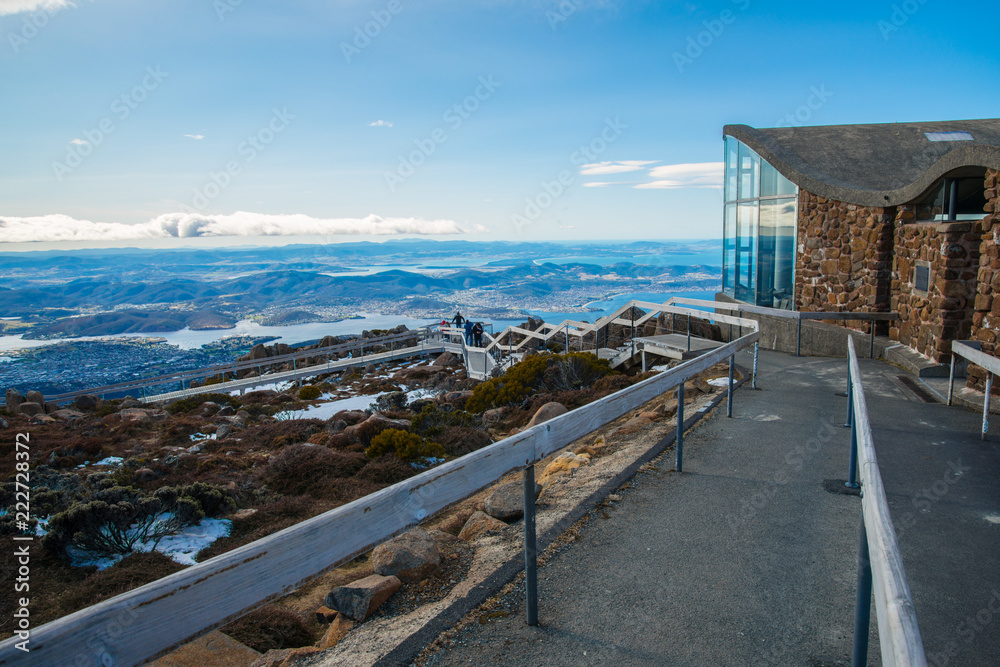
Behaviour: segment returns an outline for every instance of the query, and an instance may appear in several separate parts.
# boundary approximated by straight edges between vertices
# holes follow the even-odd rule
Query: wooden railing
[[[950,367],[948,396],[947,400],[948,406],[952,405],[954,388],[956,357],[957,355],[983,368],[987,371],[982,417],[981,438],[986,440],[989,429],[989,412],[993,381],[993,376],[1000,373],[1000,359],[982,352],[980,348],[981,344],[979,341],[952,341],[952,355]]]
[[[853,481],[856,461],[862,493],[862,508],[854,637],[853,667],[864,667],[867,663],[871,600],[874,595],[883,666],[921,667],[927,664],[911,594],[907,581],[900,551],[878,465],[861,376],[853,339],[848,339],[848,380],[849,420],[851,428],[851,468],[849,479]]]
[[[129,592],[30,630],[31,665],[132,665],[145,663],[266,603],[294,591],[306,581],[356,557],[495,482],[509,472],[527,468],[578,439],[673,388],[682,386],[685,381],[757,342],[759,335],[755,320],[731,318],[750,333],[712,351],[599,400],[343,506]],[[0,665],[20,664],[27,656],[16,648],[17,637],[0,642]]]

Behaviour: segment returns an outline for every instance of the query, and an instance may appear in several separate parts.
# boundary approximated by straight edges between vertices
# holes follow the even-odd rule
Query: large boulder
[[[325,604],[351,619],[360,622],[365,620],[373,613],[400,588],[401,582],[397,577],[374,574],[349,584],[335,588],[325,597]]]
[[[17,390],[13,388],[8,388],[6,391],[5,397],[7,408],[13,413],[17,413],[21,404],[25,401],[25,397]]]
[[[512,482],[499,486],[484,500],[485,512],[494,518],[504,521],[513,521],[519,519],[523,516],[524,495],[524,488],[522,482]],[[542,487],[536,483],[535,489],[536,498]]]
[[[525,427],[526,429],[545,422],[568,412],[568,409],[560,403],[556,402],[549,402],[540,407]]]
[[[440,565],[441,555],[433,538],[425,531],[418,528],[407,532],[375,548],[372,553],[372,563],[376,573],[385,576],[393,576],[408,580],[421,580],[427,577]]]
[[[74,402],[77,410],[84,411],[90,411],[98,409],[103,401],[97,395],[85,394],[83,395],[77,396]]]
[[[496,519],[481,511],[477,511],[467,521],[458,536],[461,540],[470,541],[485,535],[499,532],[506,528],[507,524],[500,520]]]
[[[454,354],[450,352],[444,352],[433,361],[431,365],[439,367],[456,366],[461,364],[460,359]]]
[[[59,409],[50,413],[53,418],[65,421],[74,421],[83,417],[84,416],[81,412],[69,409]]]
[[[151,416],[147,410],[136,408],[127,408],[122,410],[119,412],[122,422],[145,423],[151,421]]]
[[[342,614],[338,613],[331,623],[325,634],[318,644],[318,647],[322,650],[326,650],[333,647],[343,639],[354,626],[354,622]]]
[[[32,416],[44,414],[44,407],[40,403],[26,401],[19,404],[17,411],[21,414]]]
[[[246,664],[259,658],[261,654],[219,631],[215,630],[181,647],[172,653],[154,662],[151,667],[183,667],[189,665],[197,665],[208,667],[227,665]]]
[[[37,403],[44,406],[45,402],[44,396],[40,391],[31,390],[26,393],[25,401],[30,402]]]

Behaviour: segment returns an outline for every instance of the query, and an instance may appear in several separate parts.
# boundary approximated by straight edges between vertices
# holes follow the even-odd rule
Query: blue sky
[[[328,242],[416,235],[483,240],[712,238],[721,236],[721,130],[725,123],[818,125],[997,117],[1000,100],[995,28],[1000,10],[994,2],[943,3],[939,0],[896,2],[787,3],[750,0],[671,2],[592,0],[327,0],[0,0],[0,124],[0,249],[29,249],[56,238],[103,244],[220,243],[312,240]]]

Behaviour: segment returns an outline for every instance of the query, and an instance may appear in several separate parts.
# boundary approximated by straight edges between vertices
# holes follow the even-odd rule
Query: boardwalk
[[[514,614],[462,632],[459,645],[433,657],[431,665],[502,664],[537,665],[848,665],[851,649],[860,499],[830,492],[847,475],[848,431],[844,429],[846,361],[763,353],[759,391],[739,391],[733,420],[718,413],[687,438],[684,475],[669,472],[669,454],[657,473],[643,475],[608,511],[608,520],[591,520],[579,541],[539,569],[540,628],[527,628],[517,597]],[[876,362],[862,363],[878,453],[930,665],[997,665],[995,649],[1000,643],[1000,551],[1000,462],[996,442],[980,442],[976,414],[925,403],[897,381],[898,369]],[[874,619],[869,664],[881,664]]]

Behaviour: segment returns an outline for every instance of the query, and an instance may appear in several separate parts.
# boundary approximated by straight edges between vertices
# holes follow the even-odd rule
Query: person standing
[[[483,347],[482,340],[484,329],[482,322],[476,322],[472,329],[474,340],[474,345],[477,347]]]
[[[464,325],[465,339],[466,345],[471,346],[473,342],[473,328],[474,326],[472,320],[466,320]]]
[[[462,317],[461,313],[457,311],[452,321],[455,327],[462,327],[463,323],[467,321],[466,319]]]

